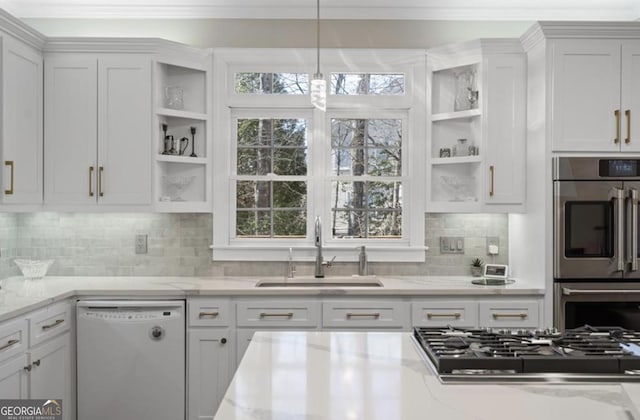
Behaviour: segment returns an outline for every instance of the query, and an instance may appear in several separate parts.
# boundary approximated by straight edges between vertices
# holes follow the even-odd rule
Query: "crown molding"
[[[564,21],[560,22],[543,21],[537,22],[520,37],[524,50],[528,52],[538,44],[546,39],[570,38],[581,39],[588,39],[592,38],[603,39],[640,39],[640,21],[630,22],[568,22]]]
[[[640,8],[634,0],[593,0],[586,2],[547,0],[521,0],[517,2],[506,0],[379,0],[363,5],[362,0],[322,0],[321,19],[410,20],[515,20],[519,21],[554,20],[596,20],[628,21],[640,18]],[[219,19],[229,18],[240,19],[316,19],[316,6],[314,0],[176,0],[172,3],[159,0],[131,0],[125,3],[114,4],[110,1],[67,0],[54,2],[42,0],[0,0],[0,5],[20,18],[51,18],[170,19],[208,18]]]
[[[5,32],[21,40],[31,46],[39,50],[41,50],[45,44],[47,39],[44,35],[27,25],[4,10],[0,8],[0,28]]]
[[[163,54],[167,55],[178,54],[188,54],[195,57],[206,59],[211,53],[211,49],[200,49],[176,42],[155,38],[117,38],[107,37],[103,38],[99,37],[54,37],[47,38],[42,50],[47,53],[58,53],[62,52],[69,53],[114,53]]]

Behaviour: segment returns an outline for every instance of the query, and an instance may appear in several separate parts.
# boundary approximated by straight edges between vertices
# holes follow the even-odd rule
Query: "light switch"
[[[445,254],[464,254],[464,237],[448,237],[442,236],[444,237],[440,237],[440,253]]]

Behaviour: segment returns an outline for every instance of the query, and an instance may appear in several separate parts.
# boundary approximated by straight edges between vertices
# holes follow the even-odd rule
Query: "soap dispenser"
[[[368,274],[368,264],[365,246],[360,246],[359,260],[358,275],[361,276],[367,276]]]

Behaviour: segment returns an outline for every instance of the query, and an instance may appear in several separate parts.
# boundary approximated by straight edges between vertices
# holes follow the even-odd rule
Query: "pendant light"
[[[322,111],[326,111],[326,83],[320,70],[320,0],[316,0],[317,5],[316,16],[316,39],[317,43],[316,54],[317,52],[316,61],[316,72],[313,76],[310,87],[311,104],[316,108]]]

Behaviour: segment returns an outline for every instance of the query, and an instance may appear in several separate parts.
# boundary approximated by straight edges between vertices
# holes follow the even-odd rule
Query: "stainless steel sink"
[[[319,288],[328,287],[336,288],[347,287],[383,287],[383,283],[377,280],[369,278],[349,277],[337,278],[333,277],[325,280],[313,278],[311,279],[305,279],[275,280],[263,280],[256,283],[256,287],[315,287]]]

